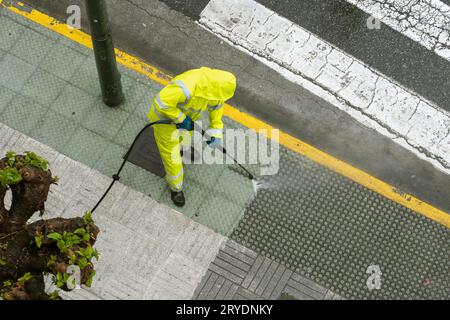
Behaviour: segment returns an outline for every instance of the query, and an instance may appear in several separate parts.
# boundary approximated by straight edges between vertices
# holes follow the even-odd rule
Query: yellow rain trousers
[[[172,191],[181,191],[183,187],[184,172],[180,152],[180,143],[189,143],[192,132],[177,129],[175,124],[182,123],[188,115],[194,122],[201,118],[201,112],[209,111],[210,124],[207,133],[213,137],[222,138],[223,132],[223,104],[234,95],[236,88],[236,77],[230,72],[204,67],[188,71],[176,77],[153,98],[147,118],[152,122],[163,120],[171,120],[175,125],[154,125],[155,138],[166,172],[166,179]]]

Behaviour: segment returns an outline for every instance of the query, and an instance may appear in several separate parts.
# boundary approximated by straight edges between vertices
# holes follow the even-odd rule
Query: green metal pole
[[[121,82],[121,77],[117,67],[117,64],[114,49],[106,6],[106,2],[103,0],[85,0],[86,4],[87,14],[90,25],[92,39],[96,62],[101,88],[104,103],[110,107],[114,107],[120,105],[124,99]]]

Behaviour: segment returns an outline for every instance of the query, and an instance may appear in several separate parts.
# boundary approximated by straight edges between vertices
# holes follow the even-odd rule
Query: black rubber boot
[[[174,204],[179,207],[183,207],[185,204],[185,200],[184,193],[181,191],[177,192],[175,191],[171,191],[171,198]]]

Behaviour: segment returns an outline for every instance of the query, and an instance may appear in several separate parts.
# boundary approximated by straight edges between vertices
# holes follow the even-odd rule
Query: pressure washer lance
[[[254,180],[255,178],[253,174],[235,159],[235,158],[228,154],[226,149],[222,146],[219,149],[220,151],[234,161],[234,163],[238,165],[243,171],[245,171],[248,176],[248,177],[250,180]],[[194,128],[199,132],[201,132],[202,136],[206,138],[206,140],[211,140],[211,136],[210,136],[203,130],[204,129],[194,122]]]
[[[124,157],[124,159],[117,173],[112,176],[113,180],[103,195],[98,202],[91,211],[92,213],[96,210],[106,197],[116,182],[120,180],[120,175],[137,141],[146,129],[154,125],[158,124],[173,125],[173,122],[169,120],[162,120],[151,123],[147,124],[137,135],[134,140]],[[220,151],[224,154],[231,158],[240,168],[246,172],[250,180],[255,180],[254,175],[249,171],[234,158],[229,155],[224,147],[219,147]],[[194,122],[194,127],[197,131],[201,132],[202,136],[210,140],[211,137],[199,126]]]

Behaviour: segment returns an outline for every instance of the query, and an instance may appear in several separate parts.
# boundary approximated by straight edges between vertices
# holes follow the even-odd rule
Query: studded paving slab
[[[394,299],[450,299],[450,230],[335,173],[330,171],[299,155],[283,149],[280,156],[280,171],[276,176],[263,178],[262,187],[231,236],[233,240],[325,286],[345,298]],[[382,273],[381,290],[368,290],[366,282],[370,275],[365,272],[372,265],[378,265]]]
[[[450,298],[449,268],[450,254],[450,234],[448,229],[413,212],[292,152],[281,149],[281,166],[279,175],[263,178],[261,189],[255,198],[250,182],[227,166],[186,165],[186,194],[188,202],[182,213],[249,248],[254,258],[243,271],[237,270],[233,264],[220,264],[220,255],[210,267],[210,273],[204,280],[205,287],[213,274],[224,278],[213,284],[227,286],[219,292],[232,288],[222,270],[229,270],[229,277],[237,272],[243,282],[257,265],[273,271],[267,272],[262,269],[261,283],[270,283],[270,279],[278,277],[277,268],[285,268],[301,279],[308,279],[344,298]],[[143,76],[121,67],[126,101],[122,108],[112,109],[104,106],[100,99],[94,59],[91,51],[0,7],[0,122],[32,137],[77,161],[110,176],[116,171],[129,144],[144,125],[149,100],[161,87]],[[151,196],[158,202],[171,205],[170,196],[164,180],[128,162],[120,180],[126,185]],[[381,289],[370,291],[366,284],[369,275],[365,271],[372,265],[378,265],[382,272]],[[242,282],[236,292],[242,297],[262,296],[258,285],[249,288]],[[272,293],[274,298],[301,298],[301,294],[283,288],[279,294]],[[235,123],[225,118],[227,127],[240,127]],[[213,292],[199,291],[199,295],[213,296]]]

